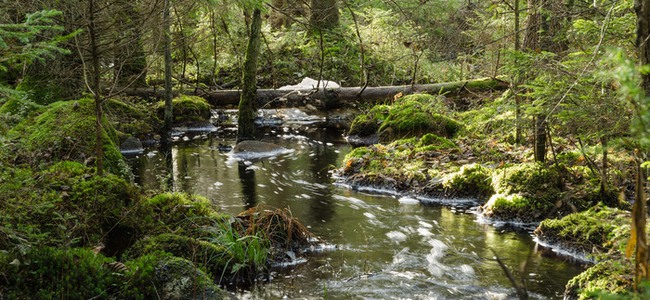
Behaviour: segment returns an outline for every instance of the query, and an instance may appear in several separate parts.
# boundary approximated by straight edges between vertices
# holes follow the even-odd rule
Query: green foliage
[[[0,286],[0,293],[10,299],[87,299],[95,297],[106,298],[114,287],[119,284],[122,279],[112,274],[111,270],[105,268],[104,264],[112,262],[112,259],[94,253],[89,249],[82,248],[64,249],[58,249],[46,247],[39,247],[23,255],[14,256],[10,255],[0,256],[0,264],[3,271],[3,278],[4,284]]]
[[[174,118],[173,122],[176,124],[184,124],[196,122],[204,122],[209,120],[211,116],[211,105],[203,98],[195,96],[182,95],[173,99],[173,112]],[[164,111],[164,102],[159,102],[157,110],[159,119],[163,119]]]
[[[376,134],[382,122],[385,120],[388,115],[390,110],[390,106],[381,104],[382,105],[376,105],[369,110],[366,114],[361,114],[356,117],[351,124],[347,135],[369,136]]]
[[[269,238],[264,235],[264,232],[259,230],[251,234],[242,235],[233,224],[233,220],[223,219],[216,222],[210,239],[213,243],[221,245],[226,248],[229,255],[227,258],[227,266],[231,273],[241,278],[247,276],[246,274],[255,274],[266,269],[268,262],[270,250],[270,245]]]
[[[162,230],[179,231],[193,230],[197,226],[212,222],[212,218],[217,218],[219,216],[212,204],[207,198],[197,195],[193,195],[182,193],[161,193],[145,201],[144,208],[152,212],[146,214],[144,222],[148,226],[152,226],[155,228],[148,228],[147,231],[160,232]]]
[[[561,180],[559,172],[553,167],[549,167],[539,163],[524,163],[501,169],[494,172],[493,181],[495,192],[501,194],[508,194],[523,193],[532,197],[539,198],[543,198],[547,200],[556,198],[561,193]]]
[[[60,43],[74,36],[77,32],[64,36],[56,36],[48,40],[40,41],[38,39],[50,32],[57,34],[63,31],[63,26],[52,25],[55,19],[63,13],[55,10],[43,10],[31,14],[27,14],[23,23],[15,24],[0,24],[0,48],[5,50],[0,58],[0,72],[6,71],[9,66],[18,62],[23,63],[30,63],[36,60],[42,60],[47,57],[52,57],[56,53],[69,53],[69,51],[59,47]]]
[[[640,74],[645,74],[650,73],[650,66],[638,66],[619,49],[611,52],[609,59],[611,61],[612,69],[609,73],[613,80],[620,85],[617,91],[618,96],[623,100],[630,102],[634,112],[634,117],[631,128],[634,135],[639,138],[640,144],[647,149],[650,145],[650,128],[646,125],[650,120],[650,97],[647,97],[641,85],[641,79]]]
[[[151,104],[133,99],[108,99],[104,104],[104,111],[111,124],[122,136],[134,136],[141,139],[151,138],[155,131],[155,129],[160,127],[161,122]]]

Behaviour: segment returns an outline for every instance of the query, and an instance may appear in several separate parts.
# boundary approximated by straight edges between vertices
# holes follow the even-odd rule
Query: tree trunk
[[[255,8],[252,18],[250,34],[244,64],[241,99],[239,103],[238,122],[238,130],[237,143],[242,141],[255,139],[255,126],[254,121],[256,113],[256,106],[255,106],[257,87],[256,88],[257,62],[260,51],[261,37],[260,37],[262,21],[261,18],[261,11]]]
[[[164,55],[164,66],[165,102],[164,119],[163,136],[166,140],[172,127],[173,119],[173,108],[172,99],[173,95],[172,88],[172,70],[171,47],[171,39],[170,0],[165,0],[163,13],[164,41],[163,39]]]
[[[645,187],[646,173],[639,160],[637,163],[637,173],[635,187],[635,200],[633,208],[633,219],[636,230],[636,259],[635,264],[636,268],[635,285],[635,289],[644,279],[650,278],[650,270],[648,267],[648,247],[646,233],[647,202],[645,191]],[[650,50],[648,44],[650,37],[650,0],[635,0],[634,4],[634,8],[637,18],[637,31],[636,44],[638,56],[641,65],[647,65],[650,61]],[[650,93],[650,74],[642,74],[642,85],[646,98]]]
[[[535,128],[535,146],[534,144],[535,161],[540,162],[546,162],[546,115],[542,114],[538,114],[536,117]]]
[[[100,73],[99,48],[97,38],[98,38],[97,34],[95,18],[96,9],[95,8],[95,0],[89,0],[88,11],[88,29],[90,44],[92,71],[92,84],[95,106],[95,117],[96,121],[95,128],[95,132],[96,146],[95,150],[96,160],[96,171],[98,176],[102,176],[104,171],[103,162],[103,143],[102,134],[103,130],[101,122],[103,117],[101,92],[100,83]]]
[[[328,29],[336,27],[339,25],[339,13],[338,8],[336,4],[337,0],[311,0],[311,13],[309,23],[312,28],[323,29]]]
[[[519,81],[521,76],[517,74],[514,79],[512,83],[512,91],[514,95],[515,103],[515,143],[519,145],[522,141],[521,132],[521,100],[519,96]],[[520,32],[519,19],[520,15],[519,8],[519,4],[520,0],[515,0],[514,3],[514,51],[521,51],[520,39],[519,30]]]
[[[637,17],[636,45],[639,58],[641,65],[646,65],[650,63],[650,47],[648,47],[650,36],[650,0],[635,0],[634,7]],[[650,93],[650,74],[642,74],[642,85],[647,96]]]
[[[608,156],[608,142],[607,137],[604,136],[600,138],[602,148],[602,152],[603,158],[602,156],[601,177],[600,192],[601,196],[605,196],[607,192],[607,177],[608,159],[607,154]],[[614,204],[612,203],[607,203],[610,204]]]

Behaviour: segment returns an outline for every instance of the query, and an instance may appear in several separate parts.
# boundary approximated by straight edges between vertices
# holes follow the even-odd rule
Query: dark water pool
[[[292,149],[292,153],[256,161],[236,161],[226,152],[219,151],[221,146],[234,144],[232,139],[222,137],[223,133],[200,134],[174,145],[170,151],[149,150],[132,161],[140,184],[148,188],[158,188],[171,182],[174,190],[204,195],[225,212],[236,214],[257,204],[275,208],[287,208],[314,233],[329,243],[306,260],[289,266],[275,268],[271,281],[240,292],[236,295],[242,299],[514,299],[516,294],[494,258],[493,249],[518,278],[524,277],[533,299],[561,299],[566,282],[582,271],[582,267],[561,257],[539,251],[528,233],[502,229],[477,222],[477,217],[465,209],[419,203],[413,199],[363,193],[334,185],[330,170],[338,165],[350,149],[338,131],[312,128],[304,124],[284,125],[271,130],[265,139]],[[521,266],[527,261],[527,267],[524,271]]]

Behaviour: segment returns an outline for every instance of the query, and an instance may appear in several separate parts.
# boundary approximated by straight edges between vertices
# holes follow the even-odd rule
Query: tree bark
[[[309,23],[311,27],[319,29],[328,29],[336,27],[339,25],[339,13],[338,8],[336,4],[337,0],[311,0],[311,12],[310,19]]]
[[[535,161],[540,162],[546,162],[546,116],[547,115],[543,114],[536,115],[535,130],[535,143],[534,147]]]
[[[643,280],[647,280],[650,276],[650,269],[648,265],[648,246],[646,233],[647,201],[645,190],[646,173],[640,162],[646,159],[638,159],[636,167],[635,200],[632,211],[633,213],[633,220],[636,231],[636,258],[635,265],[636,269],[635,280],[635,290]],[[647,65],[650,61],[650,48],[647,46],[650,38],[650,0],[635,0],[634,7],[637,19],[636,43],[637,51],[641,65]],[[642,85],[646,98],[650,93],[650,74],[642,74]]]
[[[634,7],[637,17],[636,45],[639,58],[640,65],[646,65],[650,63],[650,47],[648,47],[650,36],[650,0],[635,0]],[[650,94],[650,74],[642,74],[642,85],[646,94]]]
[[[255,139],[255,126],[254,121],[256,113],[256,107],[255,102],[257,89],[256,85],[257,63],[260,51],[261,39],[260,35],[262,22],[260,8],[253,11],[250,34],[244,64],[244,68],[242,82],[242,91],[239,104],[238,119],[238,130],[237,143],[242,141]]]
[[[95,0],[89,0],[88,11],[88,30],[90,45],[92,72],[92,86],[95,105],[95,117],[96,121],[95,126],[95,132],[96,146],[95,150],[96,160],[96,172],[98,176],[102,176],[104,171],[103,162],[103,143],[102,134],[103,130],[101,122],[103,117],[102,104],[102,100],[100,84],[100,67],[98,39],[95,18],[96,11],[95,4]]]
[[[173,95],[172,86],[172,70],[171,47],[171,39],[170,0],[165,0],[163,12],[163,16],[164,38],[163,42],[164,52],[164,80],[165,90],[164,97],[165,101],[164,120],[163,135],[166,140],[172,127],[173,119],[173,106],[172,99]]]
[[[477,92],[495,90],[505,90],[509,88],[509,83],[494,78],[484,78],[474,80],[432,84],[371,87],[346,87],[324,90],[321,86],[320,90],[310,89],[290,90],[268,89],[257,89],[255,95],[255,104],[259,107],[295,107],[310,104],[323,109],[330,109],[357,103],[375,104],[393,100],[397,94],[407,95],[417,93],[424,93],[435,95],[450,93],[455,94],[462,94],[466,92]],[[206,90],[194,89],[190,90],[175,91],[175,95],[179,93],[200,96],[209,101],[212,106],[217,107],[236,105],[240,102],[242,91],[238,90]],[[164,91],[149,89],[129,89],[125,90],[126,95],[147,98],[164,99]]]

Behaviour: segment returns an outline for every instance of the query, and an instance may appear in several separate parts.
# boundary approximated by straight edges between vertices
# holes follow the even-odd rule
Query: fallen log
[[[475,92],[493,90],[505,90],[510,86],[507,82],[494,78],[473,79],[475,80],[429,84],[394,86],[366,87],[342,87],[335,89],[303,89],[297,90],[257,89],[257,107],[288,107],[303,106],[309,104],[321,109],[337,108],[354,102],[375,103],[391,100],[398,94],[406,95],[416,93],[425,93],[436,95],[450,93],[460,93],[464,91]],[[196,89],[190,90],[175,91],[176,96],[179,93],[201,96],[215,107],[223,107],[237,105],[240,98],[241,90],[217,90]],[[164,90],[150,88],[126,89],[125,95],[146,98],[156,98],[160,100],[163,96]]]

